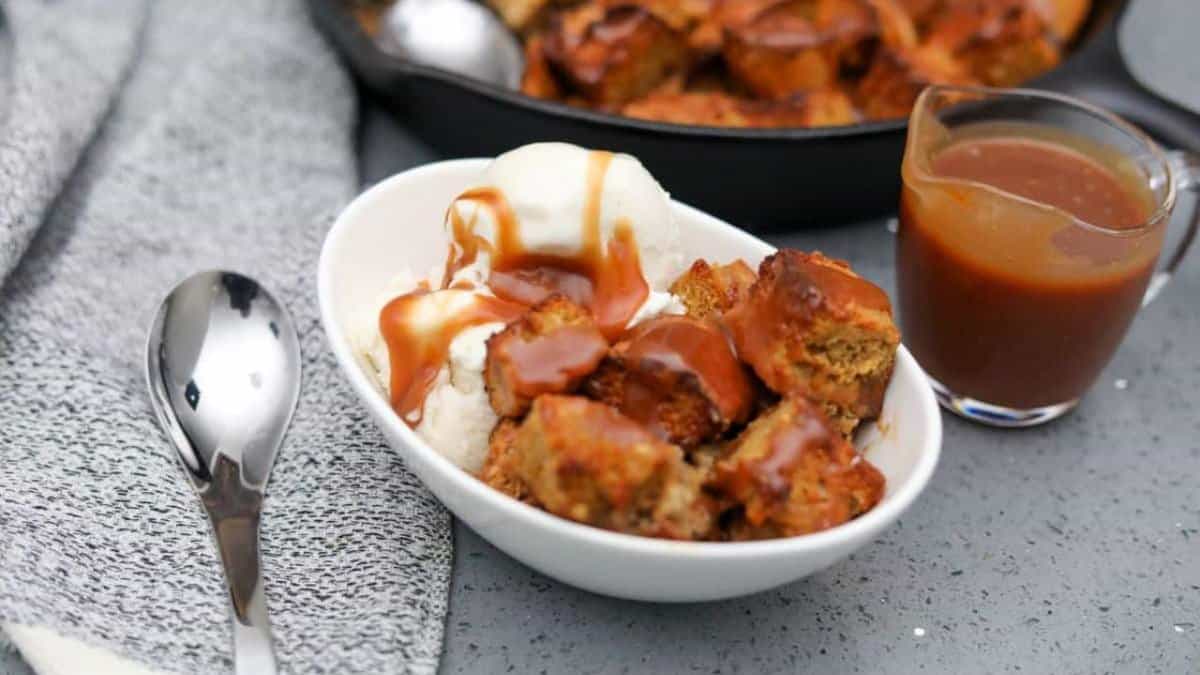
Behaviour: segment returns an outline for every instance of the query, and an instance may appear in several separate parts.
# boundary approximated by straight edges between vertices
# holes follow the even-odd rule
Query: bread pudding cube
[[[541,99],[556,100],[563,96],[562,88],[554,76],[545,54],[543,38],[536,36],[526,41],[524,49],[525,67],[520,84],[521,93]]]
[[[594,104],[619,104],[646,93],[672,74],[683,71],[690,60],[685,34],[673,29],[655,15],[641,7],[627,5],[606,9],[598,19],[590,22],[595,5],[585,4],[578,9],[584,19],[568,15],[559,16],[551,23],[544,46],[547,59],[576,90]],[[580,31],[579,24],[587,24]]]
[[[781,3],[763,12],[744,25],[724,28],[723,55],[728,69],[736,80],[756,95],[772,99],[786,98],[796,93],[828,88],[835,83],[838,75],[838,63],[830,42],[803,13],[802,8],[809,3],[801,1]]]
[[[632,534],[689,540],[706,536],[714,522],[711,501],[702,489],[703,473],[685,462],[680,447],[664,442],[612,407],[580,397],[547,395],[538,397],[513,438],[510,463],[537,503],[550,513],[589,525]]]
[[[612,406],[644,426],[658,438],[689,448],[713,439],[734,425],[746,421],[756,398],[750,378],[736,357],[725,333],[712,323],[686,316],[663,316],[640,324],[614,346],[596,373],[585,382],[583,390],[588,396]]]
[[[586,377],[595,370],[607,353],[608,343],[595,324],[590,313],[564,296],[555,294],[533,307],[520,318],[488,339],[484,373],[484,379],[492,409],[501,417],[519,417],[527,411],[533,399],[544,393],[567,393],[575,390]]]
[[[939,46],[955,56],[976,79],[989,86],[1005,87],[1015,85],[1057,65],[1061,57],[1053,31],[1046,18],[1036,10],[1028,0],[991,0],[987,2],[975,1],[954,4],[932,23],[927,40],[929,44]]]
[[[788,397],[749,425],[714,466],[710,482],[717,492],[733,504],[727,536],[735,540],[787,537],[821,531],[846,522],[874,507],[883,497],[885,477],[834,430],[818,407],[803,397]]]
[[[878,417],[893,368],[900,335],[893,321],[890,301],[883,290],[854,273],[847,263],[818,254],[784,249],[765,259],[746,299],[724,316],[740,356],[774,392],[787,396],[804,396],[841,414],[863,420]]]
[[[732,0],[721,11],[724,32],[723,55],[733,77],[757,95],[773,99],[787,98],[797,93],[832,89],[837,83],[843,69],[860,69],[880,28],[875,13],[867,0]]]
[[[686,308],[688,316],[702,319],[719,317],[745,297],[750,287],[756,279],[756,274],[750,266],[740,259],[725,265],[711,264],[702,259],[697,259],[685,273],[673,282],[669,289],[671,293],[679,297]]]
[[[855,95],[865,116],[870,119],[889,119],[907,116],[921,91],[931,84],[971,85],[979,83],[950,52],[936,43],[910,49],[882,47],[876,52],[867,72],[857,85]]]
[[[478,476],[481,481],[498,491],[520,501],[536,505],[529,491],[528,487],[516,472],[515,460],[518,456],[514,449],[519,423],[512,419],[505,418],[500,420],[493,430],[489,440],[488,454]]]
[[[849,408],[826,400],[819,405],[832,427],[848,440],[852,440],[854,434],[862,420]]]

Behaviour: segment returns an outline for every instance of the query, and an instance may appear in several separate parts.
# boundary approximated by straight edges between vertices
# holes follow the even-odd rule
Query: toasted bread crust
[[[718,318],[746,297],[751,286],[757,278],[752,268],[740,259],[725,265],[713,265],[702,259],[697,259],[685,273],[673,282],[669,289],[671,293],[680,298],[687,310],[688,315],[699,319]]]
[[[513,449],[519,423],[511,419],[501,419],[490,436],[488,454],[478,476],[481,481],[500,492],[520,501],[536,505],[525,482],[516,472],[515,462],[518,456]]]
[[[710,483],[738,509],[728,533],[732,539],[752,539],[800,535],[827,529],[848,521],[872,508],[882,498],[885,481],[881,473],[856,451],[831,425],[819,408],[801,397],[789,397],[752,423],[731,445],[725,456],[716,462]]]
[[[1048,29],[1045,17],[1028,0],[993,0],[982,2],[957,2],[941,14],[930,26],[927,41],[929,45],[944,48],[978,81],[990,86],[1006,87],[1015,85],[1057,65],[1062,57],[1054,32]]]
[[[938,83],[963,85],[978,84],[964,64],[954,58],[951,52],[936,44],[921,47],[907,48],[884,47],[877,51],[865,75],[858,83],[855,92],[855,98],[867,119],[890,119],[907,115],[921,92],[927,86]]]
[[[579,31],[575,22],[565,18],[554,21],[545,41],[545,53],[548,60],[581,95],[593,103],[608,105],[623,103],[646,93],[672,74],[684,70],[690,60],[685,35],[673,29],[652,13],[640,7],[625,5],[604,10],[600,17],[590,21],[580,20],[586,26]]]
[[[750,380],[719,326],[694,318],[673,316],[655,319],[641,325],[613,347],[598,371],[583,386],[586,394],[615,408],[639,422],[660,438],[689,448],[716,438],[734,425],[745,421],[753,409],[755,393]]]
[[[882,290],[854,273],[846,263],[815,254],[785,249],[765,259],[746,299],[725,316],[740,358],[749,364],[768,387],[782,395],[803,395],[821,404],[832,403],[858,419],[870,419],[879,414],[899,343],[899,332],[892,319],[890,302]]]
[[[512,466],[533,497],[545,510],[569,519],[607,529],[649,536],[683,539],[703,538],[712,526],[712,506],[701,490],[702,474],[685,462],[679,447],[665,443],[611,407],[579,397],[548,395],[539,397],[514,436],[512,447]]]

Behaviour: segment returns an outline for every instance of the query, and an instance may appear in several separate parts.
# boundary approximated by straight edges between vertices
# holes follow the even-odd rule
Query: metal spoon
[[[147,378],[152,404],[160,423],[177,448],[178,456],[209,517],[227,581],[233,621],[235,668],[237,675],[273,675],[277,672],[260,573],[258,532],[265,485],[298,398],[300,382],[300,352],[294,326],[286,310],[254,280],[232,272],[210,271],[197,274],[180,283],[164,300],[151,327],[147,349]]]
[[[417,63],[432,66],[511,89],[518,89],[523,69],[523,54],[516,38],[497,16],[481,4],[467,0],[397,0],[382,15],[375,40],[380,49],[391,55]]]

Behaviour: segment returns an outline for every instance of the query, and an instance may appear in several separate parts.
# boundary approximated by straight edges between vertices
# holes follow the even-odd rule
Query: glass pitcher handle
[[[1143,297],[1142,306],[1146,306],[1156,298],[1167,284],[1181,263],[1195,238],[1200,225],[1200,200],[1194,207],[1185,234],[1169,257],[1164,267],[1153,276]],[[1200,154],[1184,151],[1167,152],[1170,175],[1170,180],[1174,181],[1176,192],[1190,190],[1200,195]]]

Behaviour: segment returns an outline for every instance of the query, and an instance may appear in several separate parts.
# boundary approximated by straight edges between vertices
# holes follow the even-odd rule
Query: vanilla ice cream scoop
[[[594,151],[564,143],[535,143],[518,148],[495,158],[479,181],[492,194],[501,194],[516,224],[517,244],[528,254],[567,257],[583,254],[586,243],[586,224],[593,215],[598,223],[599,241],[603,245],[612,240],[619,226],[623,224],[632,230],[645,280],[652,290],[664,290],[683,265],[678,243],[680,237],[668,194],[636,158],[625,154]],[[451,205],[456,217],[448,218],[447,227],[452,228],[453,221],[470,224],[474,234],[495,248],[502,233],[501,218],[494,200],[482,198],[480,191],[468,191]],[[479,283],[485,279],[490,262],[487,253],[482,251],[477,259],[455,277]]]
[[[486,353],[486,340],[523,312],[523,308],[474,291],[451,289],[433,291],[403,280],[395,285],[405,290],[383,304],[371,331],[364,331],[359,346],[361,357],[390,399],[396,412],[440,453],[468,471],[477,471],[482,465],[491,431],[498,419],[488,401],[482,375]]]
[[[682,267],[678,230],[668,194],[633,156],[585,149],[564,143],[539,143],[516,149],[495,159],[481,176],[477,187],[458,196],[448,211],[446,225],[452,240],[445,271],[451,276],[419,282],[403,274],[364,320],[358,351],[390,399],[395,411],[438,451],[468,471],[478,471],[486,457],[489,434],[499,420],[489,404],[483,376],[488,338],[551,293],[564,293],[590,310],[597,326],[613,340],[638,322],[661,315],[685,313],[681,301],[664,290]]]

